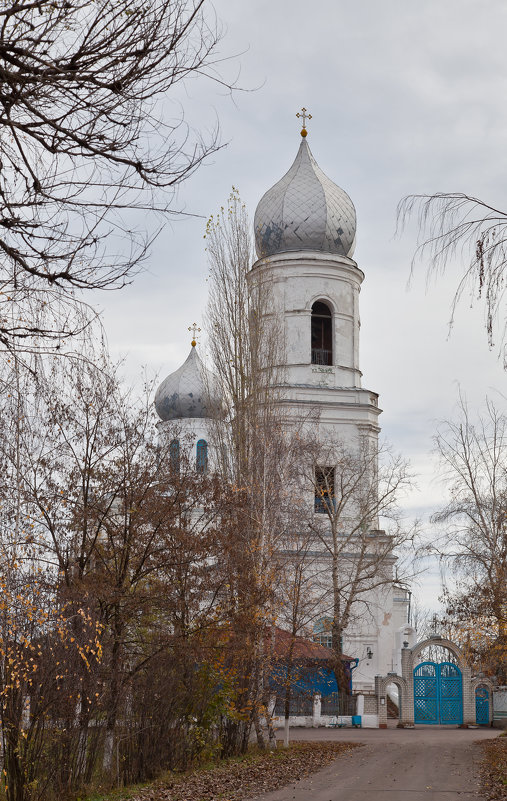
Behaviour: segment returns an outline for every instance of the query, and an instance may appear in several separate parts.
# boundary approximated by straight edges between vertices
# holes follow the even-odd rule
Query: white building
[[[283,384],[282,403],[287,421],[317,414],[320,436],[355,449],[360,441],[367,442],[376,450],[379,431],[378,394],[362,387],[359,363],[359,293],[365,275],[353,259],[356,231],[356,213],[350,197],[321,171],[310,151],[303,127],[301,143],[294,162],[287,173],[260,200],[255,215],[255,233],[258,259],[251,267],[249,281],[270,281],[272,306],[266,309],[267,314],[276,314],[283,331]],[[375,675],[391,672],[398,664],[403,631],[408,622],[408,593],[391,582],[370,592],[367,607],[362,605],[344,639],[343,651],[360,660],[354,674],[354,688],[360,690],[373,689]],[[197,468],[201,469],[204,462],[198,451],[208,439],[205,387],[210,383],[193,347],[184,365],[164,381],[157,392],[156,407],[162,420],[161,429],[177,420],[185,431],[193,431]],[[316,625],[315,638],[322,640],[322,625]],[[323,551],[322,572],[330,571]],[[313,505],[314,490],[309,486],[309,504]],[[393,569],[394,557],[388,569]]]

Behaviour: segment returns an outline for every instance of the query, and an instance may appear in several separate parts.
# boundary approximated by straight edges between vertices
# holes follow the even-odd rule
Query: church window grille
[[[170,442],[169,449],[169,462],[171,471],[175,473],[180,473],[180,443],[178,439],[174,439]]]
[[[317,467],[315,470],[315,499],[314,508],[316,513],[327,513],[331,512],[336,508],[335,493],[335,471],[334,467]]]
[[[196,469],[198,473],[206,473],[208,468],[208,446],[207,442],[203,438],[197,442],[196,449]]]
[[[332,318],[331,311],[327,304],[319,301],[314,303],[312,307],[311,320],[311,363],[319,365],[333,365],[332,331]]]

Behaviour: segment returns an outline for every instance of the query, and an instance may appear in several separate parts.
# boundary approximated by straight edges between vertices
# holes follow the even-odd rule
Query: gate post
[[[462,664],[463,696],[463,726],[475,725],[476,720],[475,697],[475,686],[472,686],[471,674],[471,670],[469,666],[465,664]]]
[[[387,704],[383,679],[383,677],[377,675],[375,678],[375,691],[377,699],[377,704],[378,724],[380,729],[387,729]]]
[[[401,651],[402,669],[402,675],[405,680],[405,687],[403,691],[401,710],[401,723],[404,725],[414,726],[414,694],[413,671],[413,657],[412,650],[405,646]]]

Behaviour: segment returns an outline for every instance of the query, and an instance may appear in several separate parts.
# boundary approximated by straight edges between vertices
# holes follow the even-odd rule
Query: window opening
[[[323,618],[314,623],[313,637],[313,641],[318,643],[324,647],[332,649],[332,618]]]
[[[171,471],[176,473],[180,473],[180,444],[178,439],[174,439],[170,442],[169,451],[169,462]]]
[[[332,511],[336,508],[335,495],[335,471],[334,467],[317,467],[315,470],[315,503],[314,508],[316,513],[325,513]]]
[[[325,302],[317,302],[312,305],[311,324],[311,363],[321,365],[333,365],[332,340],[332,318],[331,311]]]
[[[198,473],[203,473],[207,472],[208,466],[208,446],[205,440],[202,439],[197,442],[196,449],[196,469]]]

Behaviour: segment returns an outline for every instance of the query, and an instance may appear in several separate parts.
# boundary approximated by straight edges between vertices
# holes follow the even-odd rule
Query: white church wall
[[[392,586],[388,585],[384,587],[379,587],[372,590],[364,601],[355,605],[352,623],[344,638],[344,651],[350,655],[359,658],[359,664],[353,672],[353,684],[354,690],[373,690],[375,675],[384,675],[393,670],[393,643],[394,639],[393,600]],[[371,657],[367,658],[370,650]]]
[[[324,253],[306,253],[297,252],[281,254],[257,261],[249,275],[250,282],[266,280],[270,284],[271,307],[268,312],[284,315],[285,352],[288,383],[318,384],[311,363],[311,307],[317,300],[328,302],[333,318],[333,364],[334,386],[349,386],[360,387],[358,297],[360,284],[364,276],[351,259]]]
[[[398,675],[402,676],[402,659],[401,654],[404,642],[408,642],[408,647],[411,648],[415,646],[418,641],[418,637],[416,629],[406,623],[402,625],[396,630],[394,638],[393,655],[393,666],[392,670]]]

